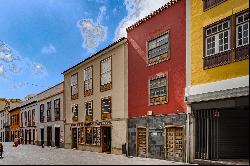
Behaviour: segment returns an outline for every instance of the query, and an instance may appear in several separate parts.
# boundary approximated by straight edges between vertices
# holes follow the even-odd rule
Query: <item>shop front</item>
[[[121,154],[122,152],[122,143],[125,144],[126,142],[126,121],[124,120],[121,125],[116,125],[117,121],[111,122],[113,121],[106,121],[98,122],[100,121],[90,122],[84,122],[73,124],[71,124],[71,134],[72,144],[71,148],[73,148],[85,151],[89,151],[112,154]],[[123,129],[122,129],[118,127],[122,127],[123,125]]]

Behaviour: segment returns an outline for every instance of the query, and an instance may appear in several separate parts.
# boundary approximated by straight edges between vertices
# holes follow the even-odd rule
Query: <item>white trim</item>
[[[193,86],[192,87],[188,86],[186,89],[186,96],[196,95],[201,94],[212,92],[225,90],[249,86],[249,75],[245,76],[229,79],[215,82],[204,84]]]

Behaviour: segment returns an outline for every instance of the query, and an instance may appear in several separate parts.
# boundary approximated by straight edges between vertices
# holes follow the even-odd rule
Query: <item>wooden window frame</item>
[[[170,36],[170,30],[166,30],[168,31],[165,31],[157,35],[150,39],[146,42],[146,46],[147,54],[146,53],[147,59],[147,65],[148,67],[151,66],[155,65],[168,60],[170,59],[170,49],[171,51],[170,44],[171,39]],[[167,52],[161,54],[153,58],[149,58],[149,43],[154,40],[156,40],[161,37],[165,35],[168,34],[168,48]],[[159,45],[158,47],[160,47]]]
[[[84,97],[90,96],[93,95],[93,65],[84,69]],[[91,75],[92,75],[91,79],[85,80],[85,71],[89,70],[90,68],[92,71]],[[92,88],[87,90],[86,91],[86,86],[85,82],[91,80],[91,82],[92,86],[91,84]]]
[[[112,56],[110,56],[100,61],[100,92],[102,92],[107,91],[112,89],[112,62]],[[111,67],[110,71],[111,81],[111,82],[107,83],[103,85],[102,84],[102,75],[105,73],[102,73],[102,64],[103,62],[108,60],[109,58],[111,61],[110,67]]]
[[[32,109],[32,118],[33,116],[32,121],[32,126],[35,126],[35,109]]]
[[[73,122],[77,122],[78,120],[79,107],[78,104],[72,104],[71,107],[72,120]],[[74,115],[73,108],[76,109],[73,107],[77,107],[77,115]]]
[[[51,101],[47,102],[47,122],[50,122],[51,120]],[[49,106],[50,106],[50,107],[49,108]]]
[[[79,95],[78,96],[79,93],[78,80],[78,73],[74,73],[76,74],[71,75],[71,99],[73,100],[78,99]],[[77,79],[77,81],[76,85],[72,85],[72,77],[73,77],[76,76],[77,77],[76,81]],[[76,86],[77,92],[78,93],[74,94],[72,93],[73,87],[74,86]]]
[[[59,98],[55,100],[54,101],[54,118],[55,120],[53,121],[60,121],[61,120],[60,115],[61,117],[60,110],[61,112],[60,108],[61,110],[60,98]],[[58,102],[58,105],[55,103]],[[59,107],[56,107],[57,106]]]
[[[112,118],[112,100],[111,96],[109,96],[107,97],[101,98],[101,120],[111,120]],[[106,100],[104,99],[109,99],[110,101],[110,112],[106,113],[103,112],[103,100]]]
[[[235,35],[236,33],[235,40],[235,59],[233,60],[238,61],[239,61],[247,59],[249,59],[249,41],[250,43],[249,34],[249,17],[247,21],[238,25],[237,24],[237,17],[239,17],[239,16],[247,13],[247,11],[249,16],[249,10],[247,9],[245,10],[244,10],[236,14],[235,19]],[[244,24],[247,23],[248,23],[248,44],[243,45],[239,46],[237,46],[237,43],[236,43],[238,39],[237,40],[238,35],[237,30],[237,26]]]
[[[248,48],[249,50],[249,44],[243,46],[238,48],[236,46],[236,17],[248,11],[248,9],[246,9],[239,12],[237,13],[229,16],[225,18],[215,22],[203,28],[203,70],[214,68],[220,66],[226,65],[231,63],[247,59],[249,58]],[[228,19],[230,22],[230,49],[226,51],[208,56],[206,56],[206,31],[207,29],[223,22],[227,21]]]
[[[168,73],[164,73],[164,74],[157,75],[153,77],[151,77],[148,81],[148,106],[152,106],[157,105],[167,104],[168,102],[169,91],[168,93],[169,86]],[[151,87],[150,85],[151,81],[152,81],[164,78],[165,76],[166,78],[166,95],[162,95],[162,96],[155,97],[151,97]],[[166,100],[167,101],[162,100],[164,99],[164,96],[165,96]],[[153,100],[157,100],[153,102],[150,101]]]
[[[212,8],[214,8],[214,7],[219,5],[228,0],[202,0],[203,2],[203,10],[204,12]],[[207,3],[206,5],[207,1],[214,1],[216,2],[212,5],[208,7],[207,8]]]
[[[40,123],[44,123],[44,104],[41,104],[40,107]],[[42,108],[43,108],[43,109],[42,110]]]
[[[85,101],[84,107],[85,105],[85,121],[93,121],[93,100],[90,101],[86,102]],[[90,110],[87,110],[86,105],[87,104],[91,103],[92,111],[92,115],[90,115],[88,111]]]

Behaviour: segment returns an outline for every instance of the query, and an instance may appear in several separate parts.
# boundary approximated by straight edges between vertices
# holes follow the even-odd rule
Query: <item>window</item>
[[[204,69],[207,69],[231,63],[237,61],[243,60],[249,57],[248,49],[249,51],[249,15],[248,11],[244,10],[236,14],[224,19],[224,21],[220,21],[209,26],[204,29],[204,59],[203,57],[204,65]]]
[[[84,70],[84,96],[89,96],[93,94],[93,81],[92,79],[93,75],[93,71],[92,66],[87,68]]]
[[[85,133],[84,135],[85,131],[84,133],[84,127],[80,127],[82,128],[78,128],[78,143],[81,144],[85,144]]]
[[[71,99],[77,99],[78,97],[78,74],[75,74],[71,76]]]
[[[21,127],[23,127],[23,111],[21,114]]]
[[[44,123],[44,104],[41,104],[40,107],[40,122],[43,123]]]
[[[246,13],[239,15],[236,19],[236,36],[237,40],[236,42],[236,46],[239,47],[249,44],[249,14],[247,11]]]
[[[47,122],[50,122],[51,120],[51,101],[47,102]]]
[[[58,100],[54,100],[54,115],[55,113],[54,117],[55,115],[55,121],[59,121],[60,119],[60,99],[56,99]]]
[[[149,89],[150,97],[150,105],[164,104],[167,103],[168,99],[168,86],[167,88],[168,82],[167,77],[168,76],[164,75],[163,76],[151,79],[149,83],[150,85],[149,84],[150,91]]]
[[[32,125],[35,126],[35,109],[33,109],[32,112],[32,116],[33,122],[32,120]]]
[[[93,133],[92,129],[94,128],[91,127],[86,127],[86,143],[87,145],[91,145],[93,140],[93,138],[91,137],[93,137],[92,133]]]
[[[227,0],[203,0],[203,7],[204,11],[214,7],[215,6],[216,6],[225,1]]]
[[[206,56],[210,56],[216,54],[226,51],[230,49],[230,23],[228,20],[210,28],[206,29]]]
[[[93,119],[93,101],[88,101],[90,102],[86,102],[85,105],[85,115],[86,113],[85,117],[85,121],[92,121]]]
[[[107,58],[101,61],[101,92],[109,90],[112,88],[112,62],[111,62],[112,60],[110,56],[109,58]]]
[[[78,104],[73,104],[72,107],[72,120],[73,122],[78,121]]]
[[[25,126],[27,126],[27,112],[26,110],[24,114],[25,118]]]
[[[168,32],[164,34],[162,34],[158,37],[148,42],[148,63],[149,65],[159,63],[163,61],[168,59],[169,57],[167,53],[169,52],[169,34]]]
[[[101,119],[104,120],[111,119],[111,97],[107,97],[102,99],[101,100],[101,112],[102,110],[101,115]]]
[[[85,144],[88,145],[100,146],[101,144],[100,138],[101,134],[100,136],[101,130],[100,132],[100,127],[85,127],[86,139],[86,140]]]

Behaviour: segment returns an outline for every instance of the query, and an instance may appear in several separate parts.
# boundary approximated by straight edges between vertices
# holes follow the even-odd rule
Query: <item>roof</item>
[[[39,95],[57,86],[64,83],[64,81],[63,81],[59,83],[53,86],[52,86],[45,90],[37,94],[38,95]]]
[[[126,28],[127,32],[133,29],[138,26],[144,22],[145,22],[158,14],[164,10],[170,7],[174,4],[178,2],[179,1],[181,0],[171,0],[171,1],[167,3],[158,9],[154,11],[147,16],[142,19],[141,19],[132,25]]]
[[[95,57],[104,51],[105,51],[112,47],[113,46],[114,46],[122,41],[128,39],[124,37],[121,38],[109,45],[103,49],[99,51],[91,56],[85,59],[79,63],[73,66],[61,73],[62,74],[64,74],[70,70],[89,60]]]

